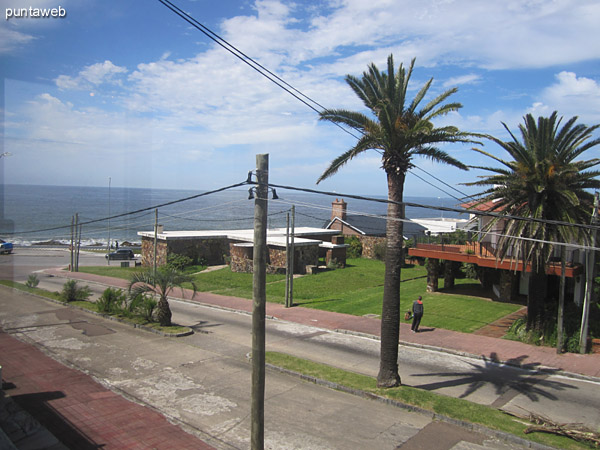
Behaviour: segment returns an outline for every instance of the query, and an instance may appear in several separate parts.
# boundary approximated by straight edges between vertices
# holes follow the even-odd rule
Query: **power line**
[[[290,84],[273,72],[262,65],[217,34],[187,13],[168,0],[157,0],[202,33],[218,45],[230,53],[267,79],[319,114],[324,110],[328,109]],[[462,194],[465,197],[470,197],[421,168],[413,164],[413,166],[419,169],[438,181]],[[358,140],[360,138],[337,122],[331,122],[336,126],[349,135]],[[354,130],[365,136],[363,131],[354,127],[350,127]],[[449,194],[438,186],[434,186],[439,190],[449,195]],[[317,106],[320,110],[308,103],[309,102]],[[416,175],[420,180],[426,181]],[[300,96],[305,98],[308,102],[301,98]]]
[[[81,226],[90,224],[114,219],[136,214],[147,211],[179,203],[201,197],[213,194],[238,187],[248,184],[253,184],[247,180],[245,181],[224,187],[183,198],[148,207],[107,217],[87,221],[79,223]],[[71,227],[71,225],[66,225],[64,226],[60,226],[43,229],[18,232],[9,232],[4,234],[10,235],[19,234],[30,234],[58,230],[67,229]]]
[[[269,183],[269,187],[326,195],[336,197],[343,197],[388,204],[394,204],[404,206],[452,212],[463,214],[469,214],[481,216],[487,216],[505,219],[518,220],[553,225],[579,228],[592,230],[600,228],[599,226],[583,224],[577,224],[547,219],[542,219],[530,217],[525,217],[502,214],[490,211],[483,211],[428,205],[409,202],[398,202],[387,199],[382,199],[352,194],[346,194],[338,192],[323,191],[307,188],[303,188],[291,186]],[[251,181],[250,184],[257,184]]]

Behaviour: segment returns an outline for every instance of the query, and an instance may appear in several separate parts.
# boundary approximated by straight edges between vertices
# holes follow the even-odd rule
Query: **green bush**
[[[142,295],[142,302],[139,308],[139,311],[143,318],[149,322],[153,321],[153,317],[155,310],[157,306],[157,301],[153,298],[148,296]]]
[[[126,294],[121,290],[116,288],[112,288],[108,287],[103,293],[102,296],[98,299],[96,303],[98,308],[98,311],[102,312],[107,313],[115,312],[123,308],[126,304]]]
[[[478,279],[477,272],[477,268],[476,264],[463,262],[461,265],[461,270],[464,274],[466,278],[473,279]]]
[[[178,271],[184,271],[185,267],[189,266],[193,264],[193,260],[189,257],[184,255],[176,254],[171,254],[168,256],[167,267],[168,267]]]
[[[373,252],[375,259],[382,261],[385,261],[386,254],[386,250],[387,246],[385,242],[379,242],[375,244],[373,248]]]
[[[327,268],[331,270],[342,268],[343,266],[337,259],[333,258],[327,264]]]
[[[34,288],[38,286],[39,282],[39,280],[36,274],[30,274],[26,283],[25,283],[27,287],[32,288]]]
[[[359,238],[354,236],[350,236],[345,239],[345,243],[348,244],[347,250],[347,258],[360,258],[362,255],[362,243]]]
[[[65,302],[82,301],[86,301],[93,294],[88,286],[78,287],[76,280],[69,280],[63,284],[63,288],[59,296],[60,299]]]

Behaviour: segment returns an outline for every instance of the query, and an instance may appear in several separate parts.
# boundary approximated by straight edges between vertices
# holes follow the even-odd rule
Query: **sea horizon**
[[[156,206],[191,197],[199,197],[157,208],[159,223],[166,230],[248,229],[253,227],[255,201],[248,199],[248,188],[238,188],[205,195],[207,191],[183,189],[169,189],[117,187],[109,187],[7,184],[3,186],[2,213],[0,220],[0,237],[17,245],[32,245],[42,242],[53,241],[68,244],[71,240],[71,223],[77,213],[81,227],[81,245],[107,245],[108,240],[121,242],[140,243],[142,238],[136,232],[154,230]],[[268,228],[286,227],[286,214],[294,204],[296,212],[296,226],[324,227],[331,217],[331,204],[336,198],[342,198],[347,202],[348,214],[364,214],[385,217],[387,205],[380,201],[359,200],[346,197],[342,194],[330,195],[298,192],[277,188],[278,199],[269,198],[268,213]],[[406,217],[411,218],[458,217],[458,213],[424,208],[406,207]],[[450,198],[405,196],[405,202],[431,206],[456,207],[459,202]],[[365,195],[364,197],[384,201],[386,196]],[[132,211],[140,211],[136,214],[124,215]]]

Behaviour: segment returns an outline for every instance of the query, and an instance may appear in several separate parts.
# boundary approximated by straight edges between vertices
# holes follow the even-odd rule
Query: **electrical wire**
[[[577,224],[566,222],[547,219],[542,219],[531,217],[524,217],[498,213],[490,211],[483,211],[428,205],[409,202],[398,202],[387,199],[381,199],[352,194],[346,194],[338,192],[323,191],[307,188],[303,188],[285,185],[281,185],[269,183],[269,186],[281,189],[291,190],[325,195],[337,197],[343,197],[388,204],[395,204],[400,206],[404,206],[452,212],[462,214],[466,214],[482,216],[487,216],[505,219],[518,220],[545,224],[578,228],[592,230],[599,230],[600,226],[583,224]],[[256,182],[250,181],[249,184],[257,184]]]
[[[90,220],[85,222],[81,222],[77,225],[81,226],[90,224],[114,219],[132,215],[147,211],[156,209],[178,203],[213,194],[238,187],[248,184],[253,184],[245,179],[245,181],[198,194],[148,207],[103,218]],[[71,225],[66,225],[64,226],[60,226],[36,230],[17,232],[7,232],[6,235],[23,234],[30,234],[71,228]]]
[[[319,114],[323,111],[328,109],[290,84],[270,70],[265,67],[227,41],[187,13],[168,0],[157,0],[162,4],[202,33],[214,42],[243,62],[267,79]],[[460,193],[466,198],[471,197],[439,179],[425,170],[413,164],[413,166],[419,169],[428,175]],[[337,122],[331,122],[336,126],[349,135],[358,140],[360,138]],[[364,131],[354,127],[350,127],[364,136]],[[450,195],[438,186],[433,186],[448,195]],[[320,110],[308,103],[309,102],[317,106]],[[412,174],[424,181],[424,180],[412,172]],[[304,97],[307,101],[304,100],[298,96]]]

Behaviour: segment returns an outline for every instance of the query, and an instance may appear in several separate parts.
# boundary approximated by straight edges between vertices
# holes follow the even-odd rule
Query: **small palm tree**
[[[129,292],[135,296],[140,294],[151,293],[158,295],[159,299],[157,307],[157,320],[161,326],[170,326],[172,314],[168,302],[168,296],[172,289],[176,287],[180,287],[183,293],[183,283],[190,283],[193,290],[193,295],[195,295],[197,288],[191,276],[182,273],[170,267],[161,267],[155,271],[151,269],[145,271],[134,273],[129,284]]]
[[[500,163],[501,167],[471,166],[493,173],[467,185],[488,187],[481,194],[481,202],[494,201],[494,211],[511,216],[540,219],[536,222],[498,217],[492,218],[484,231],[491,231],[500,220],[504,225],[498,244],[498,257],[514,256],[522,260],[524,266],[531,264],[531,276],[529,285],[527,329],[538,329],[543,326],[544,304],[546,288],[546,266],[554,251],[554,246],[548,242],[589,242],[589,234],[581,228],[566,226],[549,225],[544,221],[557,221],[578,224],[588,224],[593,205],[593,196],[588,190],[600,188],[599,171],[591,169],[600,164],[600,158],[581,160],[582,154],[600,143],[600,139],[589,140],[600,125],[589,127],[582,124],[576,125],[577,117],[573,117],[560,128],[561,120],[555,110],[550,117],[540,117],[536,120],[530,113],[524,117],[524,124],[519,125],[521,139],[517,138],[503,122],[504,127],[511,136],[511,140],[503,141],[493,137],[488,137],[507,152],[511,159],[505,160],[479,149],[474,150]]]
[[[368,150],[375,150],[381,155],[383,168],[387,176],[388,192],[388,205],[386,231],[386,264],[382,310],[380,367],[377,383],[379,387],[392,387],[400,384],[398,369],[398,345],[400,322],[400,280],[403,261],[403,220],[405,216],[403,202],[403,191],[406,174],[413,166],[413,157],[421,156],[465,170],[466,166],[436,146],[441,143],[472,142],[472,134],[462,132],[452,126],[436,128],[431,120],[463,107],[458,103],[442,103],[456,92],[456,88],[447,90],[424,105],[420,106],[433,82],[433,78],[424,84],[409,104],[406,93],[416,59],[411,61],[408,71],[401,65],[396,73],[392,54],[387,60],[387,72],[382,72],[372,63],[361,79],[347,74],[346,82],[373,115],[368,116],[360,112],[336,109],[322,111],[319,119],[349,126],[362,133],[355,146],[336,158],[318,179],[317,183],[333,175],[350,160]]]

